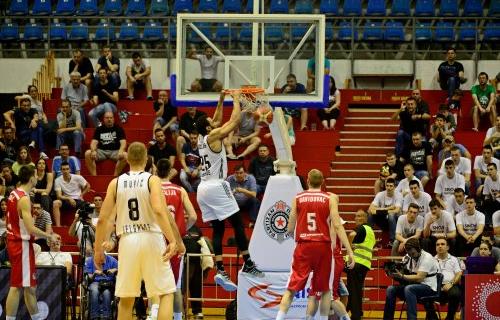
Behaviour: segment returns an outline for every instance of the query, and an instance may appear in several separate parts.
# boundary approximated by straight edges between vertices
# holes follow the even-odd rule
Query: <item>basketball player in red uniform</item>
[[[34,167],[22,166],[19,173],[20,186],[11,192],[8,198],[6,223],[7,227],[7,247],[11,268],[10,280],[11,284],[6,303],[6,320],[16,320],[21,290],[23,291],[25,304],[33,320],[41,320],[46,318],[48,314],[42,314],[38,309],[36,295],[36,276],[34,250],[33,251],[34,236],[43,237],[50,241],[60,241],[60,236],[56,234],[50,234],[43,231],[34,226],[31,209],[31,204],[29,194],[37,180],[34,174]]]
[[[349,259],[354,262],[353,252],[348,245],[347,235],[341,224],[338,212],[338,201],[335,195],[324,192],[320,189],[323,182],[323,176],[320,170],[312,169],[308,174],[307,183],[309,187],[307,191],[298,194],[293,201],[288,226],[288,231],[293,234],[297,243],[293,257],[291,274],[288,281],[287,289],[281,300],[280,307],[276,320],[284,320],[294,296],[296,292],[304,288],[311,272],[313,272],[311,287],[313,291],[321,294],[320,307],[320,320],[327,319],[330,307],[331,287],[333,281],[332,244],[331,238],[335,238],[337,232],[342,243],[347,244]]]
[[[171,162],[167,159],[160,159],[157,164],[157,174],[161,181],[161,186],[168,208],[174,219],[182,238],[187,235],[187,231],[193,226],[197,219],[197,216],[194,208],[185,189],[169,181],[168,177],[171,169]],[[182,314],[183,304],[181,288],[183,265],[183,256],[174,256],[169,260],[174,274],[174,278],[177,286],[177,290],[174,295],[174,320],[182,320]]]

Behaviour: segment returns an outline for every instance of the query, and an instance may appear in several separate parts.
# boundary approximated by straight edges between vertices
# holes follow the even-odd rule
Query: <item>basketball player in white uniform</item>
[[[242,271],[258,277],[263,277],[263,273],[257,269],[254,263],[250,258],[248,250],[248,245],[237,203],[226,179],[227,175],[227,160],[223,140],[227,136],[238,127],[241,113],[239,93],[233,93],[233,108],[230,119],[220,127],[214,128],[215,124],[222,124],[222,117],[224,93],[222,93],[211,122],[207,117],[200,118],[197,122],[197,129],[200,134],[198,146],[201,160],[201,181],[197,193],[197,200],[201,210],[204,222],[211,222],[213,230],[213,243],[217,272],[214,281],[228,291],[233,291],[238,288],[230,279],[224,268],[222,258],[222,241],[225,229],[225,219],[229,219],[234,231],[237,244],[245,262]]]
[[[118,313],[118,320],[132,319],[132,309],[135,298],[140,295],[141,280],[144,280],[148,296],[160,296],[158,319],[172,319],[173,307],[173,294],[176,288],[169,259],[176,254],[183,254],[185,249],[174,221],[168,210],[162,190],[160,179],[144,171],[147,159],[147,153],[145,145],[135,141],[128,148],[128,162],[130,166],[130,171],[112,180],[108,187],[97,226],[94,257],[97,268],[101,267],[104,261],[103,248],[107,247],[105,240],[109,238],[116,220],[116,234],[120,237],[119,254],[119,263],[115,295],[120,298]],[[165,241],[164,236],[168,241],[168,247]]]

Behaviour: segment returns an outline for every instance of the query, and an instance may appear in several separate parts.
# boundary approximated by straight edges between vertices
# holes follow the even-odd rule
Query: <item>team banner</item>
[[[500,319],[500,309],[499,305],[500,297],[500,276],[496,275],[484,275],[477,274],[465,275],[465,292],[466,296],[465,311],[465,319],[496,320]]]
[[[238,278],[237,311],[237,320],[274,320],[279,310],[279,306],[282,296],[286,290],[289,272],[266,272],[264,278],[258,278],[245,274],[240,271]],[[286,319],[305,320],[307,304],[307,289],[298,291],[289,309]],[[309,288],[309,280],[306,287]]]

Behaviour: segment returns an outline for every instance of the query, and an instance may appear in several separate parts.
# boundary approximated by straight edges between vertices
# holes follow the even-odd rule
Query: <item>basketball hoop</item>
[[[249,112],[253,112],[262,106],[269,106],[269,101],[268,97],[265,92],[265,89],[259,87],[248,85],[250,86],[243,86],[239,89],[225,89],[224,92],[226,94],[240,93],[240,102],[242,111]]]

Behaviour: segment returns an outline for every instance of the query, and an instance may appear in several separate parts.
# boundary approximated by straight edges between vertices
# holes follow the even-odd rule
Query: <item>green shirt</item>
[[[480,85],[476,85],[472,87],[471,92],[474,95],[476,95],[479,102],[482,107],[487,107],[490,101],[490,97],[493,92],[494,95],[495,91],[495,90],[493,86],[489,84],[487,84],[485,90],[480,89]]]
[[[316,69],[315,64],[315,58],[312,58],[308,60],[307,69],[308,69],[312,71],[312,74],[315,74]],[[330,71],[330,60],[329,60],[325,58],[324,61],[324,69]]]

